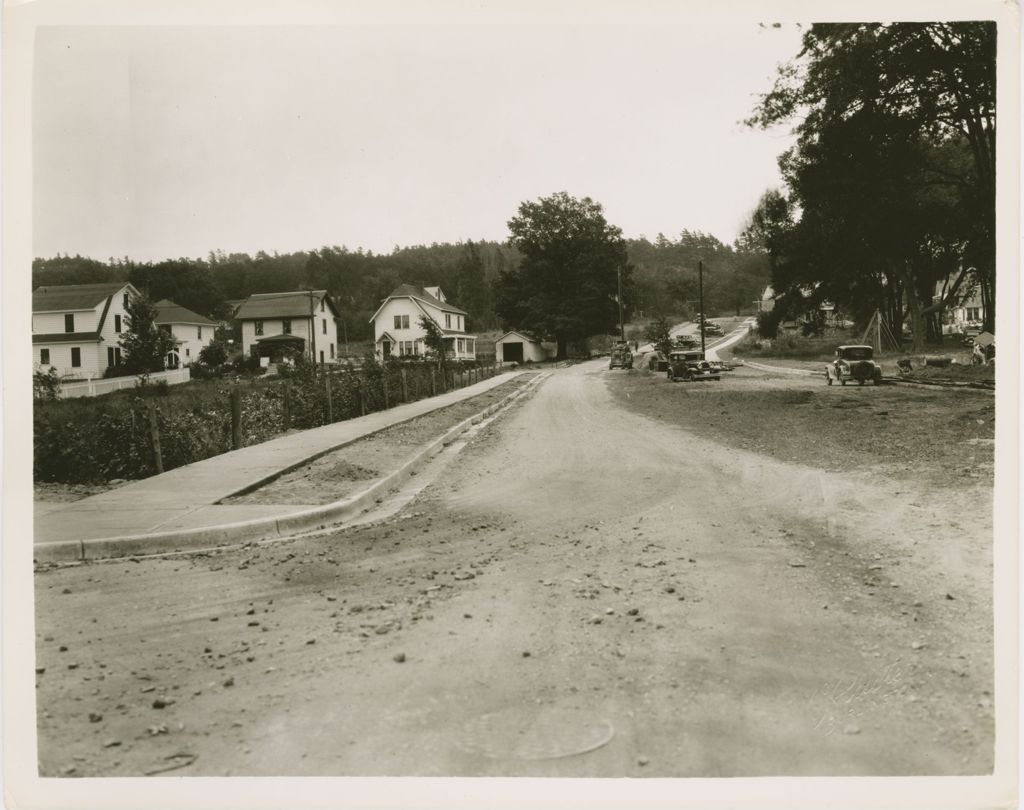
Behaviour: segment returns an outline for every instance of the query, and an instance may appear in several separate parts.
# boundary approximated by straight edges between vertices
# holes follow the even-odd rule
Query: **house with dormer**
[[[88,379],[102,377],[106,369],[120,364],[122,359],[121,334],[127,330],[127,312],[130,299],[140,293],[128,281],[89,284],[40,286],[32,292],[32,345],[34,370],[46,372],[53,368],[65,379]]]
[[[247,356],[258,356],[277,363],[293,352],[321,364],[338,362],[337,324],[340,319],[336,304],[326,290],[303,290],[275,293],[253,294],[238,306],[234,319],[240,324],[243,353]]]
[[[448,358],[458,360],[473,360],[476,356],[476,336],[466,333],[467,312],[449,303],[440,287],[420,287],[402,283],[388,295],[370,320],[374,324],[375,354],[380,361],[395,357],[424,357],[427,353],[425,342],[426,332],[420,323],[423,318],[431,319],[444,334],[445,353]]]

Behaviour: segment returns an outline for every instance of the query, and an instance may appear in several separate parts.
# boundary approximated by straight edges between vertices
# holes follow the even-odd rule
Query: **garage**
[[[509,341],[502,344],[502,353],[501,362],[524,362],[523,342],[519,341]]]
[[[495,354],[498,361],[504,363],[542,362],[549,359],[550,353],[540,340],[534,337],[516,330],[512,330],[499,337],[495,342]]]

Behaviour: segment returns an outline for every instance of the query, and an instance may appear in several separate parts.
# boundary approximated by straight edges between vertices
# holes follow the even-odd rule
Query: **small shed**
[[[549,359],[549,351],[544,347],[539,339],[517,330],[510,330],[499,337],[495,342],[495,354],[497,362],[540,362]]]

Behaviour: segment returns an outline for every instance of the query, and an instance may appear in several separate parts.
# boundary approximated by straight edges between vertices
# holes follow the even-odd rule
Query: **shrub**
[[[37,400],[49,401],[58,400],[61,387],[61,381],[60,376],[54,367],[50,367],[47,372],[35,371],[33,375],[33,397]]]

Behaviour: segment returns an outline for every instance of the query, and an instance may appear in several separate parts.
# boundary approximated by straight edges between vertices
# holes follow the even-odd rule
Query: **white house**
[[[62,377],[88,379],[102,376],[107,368],[120,363],[122,354],[120,343],[121,333],[127,330],[127,310],[130,297],[140,295],[134,286],[126,281],[75,285],[39,286],[32,293],[32,323],[33,367],[44,372],[53,367]]]
[[[425,317],[430,319],[444,332],[445,352],[449,358],[471,360],[476,358],[476,336],[465,332],[467,312],[447,302],[440,287],[419,287],[402,283],[386,298],[370,320],[374,324],[375,348],[378,359],[384,360],[394,355],[402,357],[426,355],[425,339],[426,332],[419,322]]]
[[[495,342],[495,353],[497,362],[539,362],[550,359],[551,353],[548,348],[544,346],[540,340],[518,330],[510,330],[499,337]]]
[[[174,338],[176,346],[165,363],[168,368],[177,368],[182,365],[189,365],[198,358],[200,352],[213,341],[216,322],[198,314],[166,298],[153,305],[157,311],[155,322],[158,328],[168,333]]]
[[[238,308],[235,317],[241,326],[243,354],[267,357],[274,363],[283,357],[285,349],[293,349],[322,364],[338,362],[337,325],[339,314],[335,304],[325,290],[311,290],[250,295]]]

